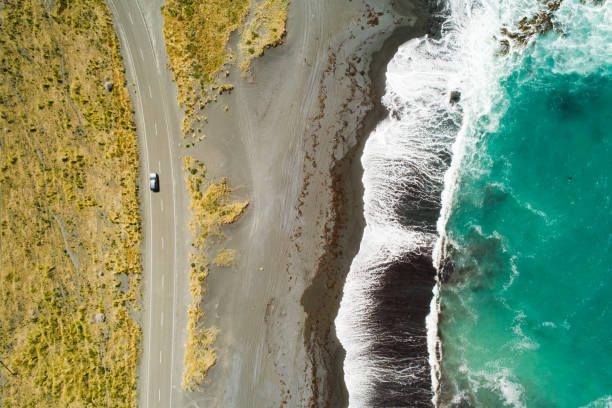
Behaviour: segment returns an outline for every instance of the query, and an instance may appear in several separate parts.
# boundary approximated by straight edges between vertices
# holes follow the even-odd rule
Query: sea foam
[[[434,276],[419,277],[416,265],[424,260],[431,266],[431,251],[437,239],[435,224],[439,214],[443,177],[450,161],[452,144],[460,125],[461,115],[460,104],[450,104],[450,92],[459,88],[457,72],[462,68],[458,65],[452,27],[447,26],[441,39],[437,40],[428,37],[411,40],[400,48],[388,66],[387,75],[387,92],[382,101],[391,113],[368,138],[363,154],[364,212],[366,224],[359,251],[350,268],[336,324],[338,336],[346,350],[345,377],[352,407],[381,405],[394,406],[428,406],[431,398],[431,378],[427,348],[427,331],[424,323]],[[413,286],[424,285],[425,295],[421,301],[407,289],[405,298],[393,301],[410,316],[410,309],[416,307],[423,309],[422,320],[401,328],[402,322],[394,322],[390,316],[381,312],[384,308],[381,290],[391,279],[393,265],[402,264],[402,280],[416,279]],[[404,354],[392,350],[401,350]]]
[[[494,132],[507,106],[506,96],[499,82],[521,59],[498,58],[500,28],[513,26],[516,21],[537,12],[540,3],[533,1],[446,0],[440,5],[442,22],[439,36],[413,39],[400,47],[387,68],[387,91],[383,101],[390,114],[368,138],[363,155],[364,213],[366,224],[359,252],[350,267],[336,324],[338,336],[346,350],[345,377],[352,407],[380,405],[411,406],[439,405],[440,360],[442,352],[438,331],[440,280],[447,255],[445,251],[450,239],[445,232],[459,180],[460,165],[469,149],[466,145],[480,142],[476,132]],[[381,314],[381,288],[387,283],[391,264],[402,262],[406,279],[416,271],[413,260],[428,256],[438,273],[430,299],[426,328],[413,325],[403,331],[386,332],[385,316]],[[601,29],[579,46],[585,51],[575,60],[560,57],[569,45],[556,42],[556,70],[581,71],[599,69],[589,58],[593,55],[610,59],[610,8],[606,1],[603,14],[577,16],[571,11],[579,2],[568,0],[561,7],[557,23],[569,30],[580,26],[576,19],[594,19]],[[501,375],[491,379],[509,404],[519,406],[520,386],[512,384],[507,377]],[[399,344],[414,343],[414,353],[405,356],[377,351],[383,346],[391,350]],[[413,299],[405,298],[406,320],[410,320]],[[460,101],[450,101],[452,91],[460,92]],[[431,402],[423,403],[424,395],[431,397]],[[426,383],[431,389],[418,392]],[[426,354],[419,346],[426,342]],[[510,53],[521,53],[512,47]]]
[[[449,164],[459,162],[464,149],[461,144],[462,122],[474,110],[485,110],[493,97],[486,93],[495,76],[490,56],[494,54],[496,45],[491,39],[500,22],[496,11],[476,1],[450,0],[443,5],[441,32],[439,38],[428,37],[413,39],[400,47],[387,69],[387,91],[383,101],[390,114],[368,138],[363,155],[364,213],[366,224],[359,251],[350,268],[336,324],[338,336],[347,352],[345,363],[345,378],[352,407],[392,404],[396,406],[426,406],[437,402],[440,345],[437,334],[438,298],[438,284],[429,286],[428,301],[418,306],[430,311],[426,321],[389,334],[385,332],[384,315],[376,311],[381,308],[380,289],[388,278],[390,265],[403,261],[405,279],[416,273],[413,260],[424,256],[439,269],[444,258],[444,227],[456,179],[456,170]],[[414,344],[411,355],[375,352],[383,346],[391,350],[404,342]],[[454,91],[460,92],[460,101],[451,101],[450,94]],[[404,298],[404,306],[408,311],[415,299]],[[471,109],[476,100],[480,108]]]
[[[507,58],[498,57],[500,28],[507,27],[511,30],[520,19],[534,15],[542,5],[537,2],[513,1],[499,1],[467,2],[450,0],[447,4],[448,25],[453,27],[457,62],[461,68],[455,72],[457,87],[462,93],[461,104],[463,119],[452,148],[452,163],[445,175],[441,202],[442,206],[437,226],[439,238],[435,245],[433,259],[438,271],[444,276],[448,247],[454,248],[455,252],[468,252],[447,233],[449,218],[459,205],[455,201],[458,190],[465,190],[464,179],[486,179],[492,163],[499,165],[505,158],[499,156],[487,157],[482,152],[496,132],[513,99],[506,94],[507,82],[518,85],[531,80],[538,86],[538,70],[565,75],[578,83],[580,75],[610,75],[612,56],[610,50],[611,10],[610,1],[599,4],[567,0],[562,3],[554,18],[555,30],[544,36],[535,35],[524,48],[512,48]],[[432,369],[433,401],[436,406],[470,403],[469,393],[483,395],[492,392],[507,406],[526,407],[527,393],[535,394],[534,380],[530,379],[522,384],[514,371],[496,363],[494,355],[474,357],[473,352],[480,345],[476,339],[451,340],[459,344],[455,347],[461,350],[461,340],[474,347],[464,353],[467,359],[453,362],[453,368],[463,372],[452,380],[464,377],[468,383],[455,383],[444,401],[440,397],[439,381],[444,381],[447,395],[451,379],[440,370],[440,360],[444,358],[444,351],[438,335],[441,290],[445,283],[438,281],[431,304],[431,312],[427,319],[430,362]],[[519,314],[513,327],[514,339],[507,338],[508,348],[516,352],[537,352],[540,343],[525,334],[521,323],[525,316]],[[454,301],[465,309],[465,315],[476,314],[475,322],[486,318],[485,313],[493,313],[490,305],[476,312],[470,305],[470,297],[480,297],[486,290],[476,285],[475,290],[453,291]],[[548,214],[507,190],[500,197],[512,204],[512,198],[547,224],[551,222]],[[508,253],[508,282],[498,286],[504,291],[508,290],[520,273],[515,265],[517,254]],[[484,235],[475,220],[465,213],[463,220],[475,236],[479,230],[486,239],[490,232]],[[550,103],[558,103],[567,117],[572,113],[561,91],[559,96]],[[487,371],[479,371],[469,364],[472,357],[478,365],[479,358],[488,362]],[[464,193],[463,197],[480,194],[483,189],[496,187],[490,183],[477,190]],[[459,320],[448,307],[444,317]],[[497,292],[496,297],[502,307],[509,307]],[[584,93],[591,96],[595,105],[597,92]],[[491,241],[503,244],[504,238],[500,236]],[[451,333],[445,332],[448,344],[449,334],[458,335],[459,331]],[[471,253],[477,258],[482,248]],[[493,267],[490,272],[494,275],[500,268]],[[466,168],[470,163],[478,163],[474,168]],[[456,326],[463,328],[464,322],[455,322]],[[482,339],[483,344],[487,344],[486,334]],[[595,137],[600,134],[595,132],[590,135]]]

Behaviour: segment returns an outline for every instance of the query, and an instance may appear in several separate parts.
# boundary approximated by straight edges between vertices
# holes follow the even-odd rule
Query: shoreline
[[[386,67],[397,51],[399,46],[409,40],[427,34],[433,26],[428,7],[423,5],[415,25],[398,25],[379,47],[361,58],[371,58],[366,74],[369,85],[369,101],[373,106],[361,115],[357,114],[355,118],[359,124],[353,144],[341,159],[335,161],[331,169],[333,206],[331,220],[331,238],[326,243],[326,251],[320,258],[316,273],[311,284],[307,287],[301,300],[307,314],[305,325],[305,345],[312,362],[318,361],[326,370],[323,383],[328,385],[328,391],[315,389],[323,394],[327,406],[348,406],[348,393],[344,380],[344,359],[346,354],[336,335],[335,325],[334,321],[337,315],[345,281],[352,261],[358,251],[365,226],[363,207],[364,186],[362,182],[363,172],[361,161],[364,146],[370,134],[389,113],[381,101],[386,91]],[[321,293],[325,293],[325,305],[321,306]],[[315,393],[312,400],[316,401],[320,396]],[[309,339],[309,331],[315,335]]]
[[[244,78],[237,67],[229,67],[229,80],[235,87],[231,93],[220,95],[218,103],[209,105],[201,113],[208,119],[203,131],[207,139],[191,148],[181,147],[178,154],[193,156],[204,163],[212,179],[226,177],[236,189],[235,200],[250,200],[249,209],[238,223],[227,226],[225,246],[237,250],[236,264],[226,269],[211,264],[202,306],[206,318],[205,325],[220,330],[214,346],[219,359],[198,391],[181,393],[173,402],[196,405],[243,406],[346,406],[348,399],[343,373],[343,351],[335,335],[334,323],[348,267],[359,245],[364,222],[352,222],[363,218],[360,152],[364,141],[386,111],[379,101],[384,93],[384,73],[387,62],[411,33],[422,35],[429,19],[420,19],[428,8],[422,1],[417,8],[406,2],[398,11],[389,0],[374,8],[365,0],[352,1],[347,4],[329,4],[323,0],[290,5],[285,44],[265,51],[263,57],[252,62],[252,78]],[[371,87],[372,76],[377,76],[377,87]],[[398,32],[396,26],[408,26]]]

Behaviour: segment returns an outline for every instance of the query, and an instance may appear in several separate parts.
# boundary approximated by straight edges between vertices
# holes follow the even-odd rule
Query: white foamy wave
[[[475,143],[476,139],[465,137],[473,134],[472,130],[478,118],[488,113],[488,126],[479,125],[491,131],[496,128],[502,112],[492,112],[492,106],[502,106],[503,95],[498,87],[498,80],[503,70],[502,63],[494,59],[498,44],[495,37],[504,21],[515,21],[512,7],[505,7],[484,1],[456,0],[448,0],[446,7],[449,17],[449,32],[445,34],[449,45],[449,49],[455,49],[454,62],[459,69],[455,71],[453,81],[462,94],[463,121],[452,146],[452,163],[444,175],[443,190],[441,196],[441,209],[437,224],[438,237],[433,250],[433,262],[437,270],[441,271],[447,256],[446,249],[450,239],[446,233],[446,227],[452,206],[452,201],[459,182],[460,166],[467,151],[467,144]],[[438,333],[440,281],[438,276],[431,303],[430,313],[427,319],[429,361],[431,368],[431,379],[434,392],[432,402],[436,407],[440,405],[440,384],[441,372],[440,361],[443,357],[442,347]],[[530,9],[523,6],[522,11]],[[533,1],[529,6],[533,8]]]
[[[450,104],[449,95],[459,86],[454,80],[458,69],[451,41],[447,38],[436,40],[427,37],[412,40],[402,46],[389,64],[387,74],[387,93],[382,101],[391,113],[368,138],[362,159],[364,170],[364,214],[367,224],[358,254],[353,261],[344,289],[344,293],[336,323],[338,336],[347,352],[344,366],[351,407],[369,406],[375,384],[380,382],[406,384],[406,390],[415,384],[429,383],[430,372],[426,347],[422,355],[410,356],[412,360],[401,362],[402,370],[394,370],[399,362],[385,361],[371,355],[370,349],[382,340],[375,334],[377,325],[372,323],[372,312],[376,309],[378,300],[373,294],[385,277],[385,268],[396,260],[425,253],[428,257],[436,239],[434,225],[438,214],[444,173],[450,161],[450,149],[461,118],[459,106]],[[426,344],[427,330],[403,333],[404,338],[394,340],[399,343],[414,342],[415,346]],[[423,390],[424,395],[430,395],[431,390]]]
[[[376,324],[372,324],[371,312],[376,309],[379,300],[376,295],[376,288],[383,286],[384,275],[387,265],[397,260],[404,254],[417,252],[422,248],[432,245],[435,236],[431,234],[391,228],[380,225],[366,226],[358,255],[353,260],[350,272],[344,287],[344,294],[336,325],[337,333],[346,351],[344,367],[346,387],[349,391],[351,407],[368,407],[373,379],[386,381],[390,379],[399,383],[418,379],[410,377],[427,375],[427,370],[423,373],[423,365],[415,361],[412,368],[403,373],[395,372],[391,363],[385,358],[370,359],[372,349],[381,339],[382,331],[377,329]],[[398,380],[398,376],[404,377]]]
[[[514,378],[509,370],[504,368],[490,371],[472,371],[470,367],[466,363],[461,366],[461,370],[466,376],[471,393],[481,390],[491,391],[498,395],[500,399],[490,402],[491,406],[500,406],[501,403],[504,407],[520,408],[527,407],[523,400],[525,390],[523,386]],[[451,406],[473,405],[471,399],[470,392],[461,391],[455,394],[450,401]]]
[[[523,408],[527,405],[521,400],[524,393],[524,389],[520,383],[510,380],[511,374],[506,370],[501,370],[501,372],[492,374],[486,373],[482,373],[482,377],[486,379],[482,385],[485,389],[489,387],[500,394],[504,400],[505,406],[509,406],[515,408]]]
[[[603,69],[609,71],[612,66],[612,20],[612,5],[611,1],[605,1],[601,4],[593,4],[572,0],[563,2],[556,15],[556,19],[565,35],[548,37],[541,46],[534,49],[535,58],[544,58],[555,61],[553,71],[559,73],[577,73],[584,76]]]
[[[518,351],[523,350],[537,350],[540,346],[534,339],[525,334],[522,326],[527,317],[523,311],[518,311],[515,316],[512,325],[512,329],[515,335],[518,337],[515,342],[512,346],[512,348]]]
[[[372,312],[379,304],[374,291],[384,279],[385,267],[406,255],[432,254],[434,266],[439,270],[443,266],[448,238],[445,232],[454,194],[459,184],[460,164],[481,135],[475,133],[476,122],[481,132],[494,131],[503,112],[505,96],[499,86],[499,79],[520,62],[518,58],[494,58],[500,46],[497,37],[502,26],[512,27],[516,21],[537,11],[540,3],[531,0],[445,0],[441,33],[438,39],[427,37],[412,40],[401,46],[387,68],[387,92],[382,101],[391,113],[369,137],[363,152],[364,213],[367,224],[358,254],[351,265],[336,323],[338,336],[347,352],[345,363],[345,378],[352,407],[367,406],[376,382],[419,383],[426,364],[433,390],[432,404],[439,406],[440,361],[442,350],[438,335],[439,297],[439,281],[434,288],[425,330],[428,357],[408,362],[401,371],[390,372],[391,362],[375,361],[370,352],[377,341],[376,325],[372,321]],[[505,377],[491,379],[508,403],[519,406],[521,390]],[[397,339],[397,341],[424,341],[420,334],[407,333],[405,337],[413,335],[414,339]],[[460,101],[449,101],[452,91],[459,91]],[[597,49],[609,46],[602,40]]]
[[[593,401],[586,405],[579,408],[612,408],[612,396],[608,395],[600,398],[595,401]]]

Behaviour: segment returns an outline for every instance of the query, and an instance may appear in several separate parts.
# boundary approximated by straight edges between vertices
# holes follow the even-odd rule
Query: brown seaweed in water
[[[555,22],[555,13],[560,7],[563,0],[551,0],[542,2],[542,8],[529,18],[524,17],[516,23],[516,31],[511,31],[505,27],[500,28],[500,32],[505,38],[499,39],[500,49],[495,55],[504,56],[508,55],[512,47],[526,47],[529,43],[531,39],[538,35],[544,35],[553,30],[560,34],[564,33]],[[579,0],[583,4],[602,5],[604,0]]]
[[[512,47],[524,47],[528,45],[531,39],[538,35],[543,35],[554,29],[561,32],[556,26],[554,16],[554,12],[558,10],[563,0],[553,0],[543,3],[544,7],[529,18],[524,17],[516,23],[516,31],[511,31],[506,27],[501,27],[500,32],[505,38],[498,40],[502,49],[496,54],[502,56],[507,55]]]

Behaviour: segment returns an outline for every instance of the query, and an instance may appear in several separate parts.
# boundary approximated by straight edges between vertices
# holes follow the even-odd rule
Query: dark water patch
[[[368,405],[379,407],[430,407],[432,397],[425,322],[431,299],[431,289],[434,284],[435,273],[429,248],[423,248],[423,253],[415,254],[407,254],[405,258],[376,268],[372,273],[378,274],[379,278],[374,280],[377,284],[372,286],[369,295],[376,300],[374,307],[370,310],[365,323],[369,334],[369,344],[368,351],[374,370],[379,369],[381,374],[374,377],[371,385],[372,393]]]

